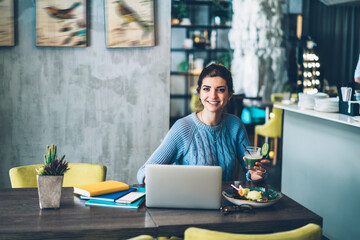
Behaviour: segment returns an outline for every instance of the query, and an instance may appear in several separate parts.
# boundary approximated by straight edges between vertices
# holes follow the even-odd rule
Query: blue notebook
[[[135,209],[139,208],[144,201],[145,199],[145,197],[143,197],[130,204],[124,203],[118,203],[109,201],[105,201],[101,200],[91,199],[85,202],[85,205],[88,206],[96,206],[105,207],[122,208]],[[137,191],[140,192],[145,192],[145,188],[137,188]]]
[[[81,194],[80,199],[85,200],[91,200],[89,199],[96,200],[107,201],[111,202],[115,202],[115,200],[129,193],[137,190],[136,188],[130,187],[128,190],[117,192],[101,195],[96,196],[92,197],[90,197],[82,195]]]

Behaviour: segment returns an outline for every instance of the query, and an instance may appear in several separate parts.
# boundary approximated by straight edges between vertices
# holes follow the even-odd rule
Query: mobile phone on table
[[[117,199],[116,200],[115,202],[120,203],[132,203],[139,199],[145,195],[145,192],[131,192]]]

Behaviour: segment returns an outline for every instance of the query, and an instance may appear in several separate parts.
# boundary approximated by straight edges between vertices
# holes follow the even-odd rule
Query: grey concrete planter
[[[50,208],[60,208],[61,193],[63,180],[63,176],[41,176],[37,175],[39,201],[39,204],[41,209]]]

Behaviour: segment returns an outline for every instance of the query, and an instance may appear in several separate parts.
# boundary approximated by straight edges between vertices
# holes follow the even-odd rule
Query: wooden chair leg
[[[254,147],[257,147],[258,143],[258,134],[255,133],[254,136]]]
[[[274,155],[273,162],[273,166],[276,166],[277,162],[278,148],[278,142],[279,138],[274,138]]]

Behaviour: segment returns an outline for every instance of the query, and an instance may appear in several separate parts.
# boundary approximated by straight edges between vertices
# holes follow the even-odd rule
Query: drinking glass
[[[256,167],[256,162],[260,162],[261,161],[263,157],[261,154],[261,148],[259,147],[246,147],[245,154],[246,168],[250,170],[254,170],[255,165]]]

